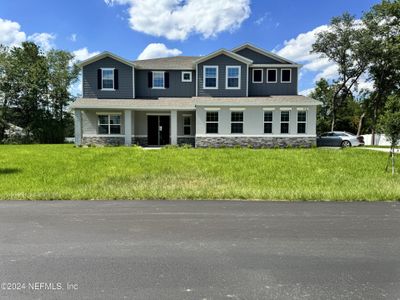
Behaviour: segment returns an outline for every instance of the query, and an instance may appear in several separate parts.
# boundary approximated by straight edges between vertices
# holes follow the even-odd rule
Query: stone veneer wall
[[[189,144],[187,145],[192,145],[194,148],[195,144],[195,138],[193,137],[178,137],[177,140],[178,145]]]
[[[143,147],[147,147],[148,145],[148,138],[146,137],[135,137],[133,138],[132,139],[132,144],[138,145]]]
[[[196,137],[196,147],[204,148],[205,147],[236,147],[234,146],[261,148],[284,147],[292,146],[293,147],[311,147],[316,145],[316,137],[245,137],[247,136],[239,137],[231,137],[209,136],[207,137]]]
[[[82,140],[82,145],[100,145],[104,146],[109,145],[116,146],[120,145],[124,145],[125,141],[124,137],[113,137],[101,136],[98,136],[94,137],[83,137]]]

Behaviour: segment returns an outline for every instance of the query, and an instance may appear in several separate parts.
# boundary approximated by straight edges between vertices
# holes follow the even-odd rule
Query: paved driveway
[[[2,202],[0,204],[0,283],[9,283],[0,287],[0,299],[400,299],[400,203],[310,203],[173,201],[110,201]]]

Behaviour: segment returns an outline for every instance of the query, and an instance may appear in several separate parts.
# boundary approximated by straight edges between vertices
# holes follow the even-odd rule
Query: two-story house
[[[320,102],[307,97],[298,95],[298,76],[301,65],[249,44],[245,44],[230,51],[222,49],[205,56],[194,57],[182,56],[132,61],[128,61],[107,51],[80,63],[83,76],[83,96],[72,104],[75,114],[75,141],[76,145],[99,144],[158,146],[169,144],[191,144],[197,147],[242,146],[264,147],[283,146],[310,146],[316,144],[316,109]]]

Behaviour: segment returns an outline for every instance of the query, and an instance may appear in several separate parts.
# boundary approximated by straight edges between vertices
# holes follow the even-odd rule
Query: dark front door
[[[146,118],[148,118],[148,145],[153,146],[164,145],[169,144],[170,134],[170,116],[150,116],[150,115]]]

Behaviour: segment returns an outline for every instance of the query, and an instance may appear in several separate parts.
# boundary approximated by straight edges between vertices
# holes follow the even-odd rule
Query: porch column
[[[177,145],[177,110],[171,110],[171,119],[170,117],[171,123],[171,127],[170,125],[171,133],[171,144],[173,145]]]
[[[124,113],[125,134],[125,146],[131,146],[132,142],[132,114],[131,110],[125,110]]]
[[[80,146],[82,143],[82,117],[81,110],[77,109],[75,109],[74,112],[74,130],[75,144],[76,146]]]

